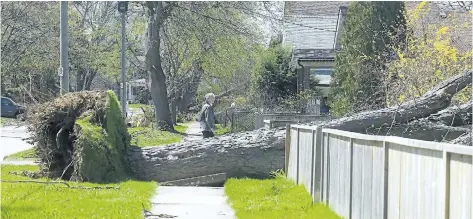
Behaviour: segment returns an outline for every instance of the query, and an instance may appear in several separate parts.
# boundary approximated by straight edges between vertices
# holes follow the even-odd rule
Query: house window
[[[318,85],[328,86],[331,82],[331,77],[333,70],[332,68],[328,67],[321,67],[319,68],[311,68],[309,72],[310,72],[310,76],[311,78],[315,78],[318,81]]]

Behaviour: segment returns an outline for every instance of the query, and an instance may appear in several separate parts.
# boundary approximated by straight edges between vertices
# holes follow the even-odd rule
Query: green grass
[[[333,213],[329,208],[322,204],[311,204],[311,198],[309,194],[302,185],[297,185],[293,182],[283,178],[279,177],[275,179],[260,180],[250,179],[229,179],[225,184],[224,189],[226,194],[229,198],[229,203],[235,211],[238,219],[327,219],[337,219],[342,218]]]
[[[131,141],[131,145],[135,145],[141,147],[155,146],[168,144],[180,142],[184,136],[178,133],[173,133],[165,131],[155,130],[150,127],[135,127],[133,128],[129,128],[128,131],[132,137]],[[175,130],[182,133],[186,133],[187,127],[185,124],[175,125]]]
[[[227,126],[228,127],[223,127],[221,126],[223,125],[219,124],[214,125],[216,126],[215,132],[217,136],[227,134],[231,132],[231,127],[229,123]]]
[[[18,120],[14,118],[10,118],[2,117],[0,119],[0,127],[13,125],[17,125],[21,124],[21,121]]]
[[[22,151],[9,155],[8,156],[3,159],[5,160],[34,160],[36,157],[35,153],[34,148],[32,148]]]
[[[34,219],[71,218],[89,219],[98,218],[142,218],[142,203],[148,211],[151,205],[150,199],[154,193],[157,186],[156,182],[143,182],[130,180],[115,184],[95,184],[89,183],[67,182],[73,186],[119,186],[121,189],[96,190],[74,189],[68,188],[62,184],[15,183],[2,182],[1,187],[2,191],[1,200],[1,215],[2,219],[25,219],[36,218]],[[27,165],[23,166],[1,165],[1,172],[2,180],[34,180],[30,178],[9,174],[10,171],[20,171],[25,170],[32,171],[36,171],[39,167]],[[48,179],[38,179],[44,181]]]
[[[128,104],[128,107],[131,108],[135,108],[139,109],[141,107],[145,108],[150,105],[144,104]]]

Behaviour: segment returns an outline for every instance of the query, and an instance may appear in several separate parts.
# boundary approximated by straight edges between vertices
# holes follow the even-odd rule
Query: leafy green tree
[[[261,103],[267,108],[273,108],[276,106],[280,106],[287,108],[285,105],[290,105],[295,106],[304,99],[312,97],[317,94],[318,90],[316,86],[318,82],[315,78],[310,78],[310,89],[303,93],[298,93],[297,88],[297,78],[296,69],[291,66],[292,53],[289,48],[287,48],[281,45],[281,37],[278,36],[270,41],[268,48],[259,52],[259,62],[255,65],[254,74],[254,89],[253,98],[255,99],[255,103],[259,108]]]
[[[83,1],[72,3],[69,9],[70,51],[71,73],[74,85],[76,91],[86,90],[90,90],[95,78],[99,76],[108,80],[118,82],[120,70],[120,26],[119,17],[116,11],[117,2],[104,2]]]
[[[383,83],[386,73],[386,63],[391,59],[394,52],[392,45],[399,44],[404,42],[404,33],[398,30],[405,30],[399,26],[405,26],[405,19],[403,15],[404,9],[404,2],[353,2],[349,7],[341,39],[342,50],[337,54],[335,68],[332,80],[330,99],[332,104],[332,112],[339,116],[358,111],[384,107],[386,103],[385,87]]]
[[[1,5],[1,61],[2,69],[1,87],[2,95],[7,95],[19,102],[34,102],[47,100],[53,97],[58,90],[56,85],[58,85],[57,69],[59,65],[58,51],[59,49],[59,40],[56,34],[59,32],[59,4],[54,2],[3,2]]]
[[[263,98],[262,103],[267,106],[270,106],[281,103],[285,99],[295,96],[297,92],[297,79],[296,72],[290,68],[291,54],[290,50],[279,45],[270,47],[266,50],[260,67],[257,74],[256,81],[256,90]]]
[[[149,43],[146,49],[146,68],[151,78],[151,95],[155,106],[157,127],[164,129],[173,130],[173,124],[169,107],[168,91],[167,87],[169,83],[166,78],[165,65],[165,60],[162,55],[164,50],[162,43],[163,36],[168,24],[180,28],[183,33],[180,37],[187,37],[191,39],[195,37],[200,45],[201,57],[197,56],[195,60],[190,59],[197,70],[203,68],[206,64],[206,56],[212,53],[216,54],[225,50],[223,46],[221,51],[217,46],[226,44],[220,44],[219,40],[226,38],[231,40],[234,36],[243,36],[249,39],[256,38],[253,30],[258,29],[248,21],[256,16],[255,10],[262,2],[146,2],[148,17],[148,23],[147,40]],[[218,71],[221,76],[226,72],[231,73],[232,71]],[[224,52],[231,55],[231,50]],[[239,61],[233,59],[233,63]],[[233,69],[230,65],[227,69]],[[233,38],[234,42],[237,38]],[[245,46],[242,48],[249,48]],[[216,59],[209,59],[213,61]]]

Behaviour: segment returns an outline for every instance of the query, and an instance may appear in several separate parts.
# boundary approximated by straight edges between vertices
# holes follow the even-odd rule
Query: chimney
[[[347,13],[348,8],[345,6],[340,6],[338,16],[336,31],[335,36],[334,48],[335,50],[339,50],[341,49],[340,40],[340,36],[343,30],[344,25]]]

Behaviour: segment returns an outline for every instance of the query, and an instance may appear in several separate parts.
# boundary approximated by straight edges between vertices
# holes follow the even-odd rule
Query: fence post
[[[449,218],[450,190],[450,153],[446,151],[444,148],[442,160],[443,172],[443,180],[444,192],[443,191],[444,198],[444,202],[443,209],[444,214],[443,218],[447,219]]]
[[[296,128],[297,132],[297,145],[296,162],[296,184],[299,184],[299,177],[300,173],[299,175],[300,169],[299,161],[300,151],[300,128]]]
[[[317,126],[315,130],[314,129],[312,133],[313,135],[313,153],[312,157],[313,161],[312,172],[312,182],[313,200],[314,202],[318,202],[322,200],[322,192],[323,186],[322,182],[323,174],[323,158],[322,154],[323,148],[322,139],[323,141],[322,134],[322,128],[318,126]]]
[[[315,163],[316,163],[315,159],[316,155],[316,135],[315,130],[312,129],[311,132],[312,142],[311,146],[312,150],[311,155],[311,172],[310,177],[311,175],[310,193],[311,196],[313,201],[314,201],[314,196],[315,192],[314,190],[315,186],[314,185],[315,181],[314,178],[316,174],[315,167]]]
[[[263,115],[259,113],[256,113],[255,122],[255,129],[258,129],[263,127],[264,126]]]
[[[291,140],[291,126],[290,124],[286,124],[286,131],[285,148],[285,168],[286,178],[288,173],[289,158],[290,154]]]
[[[228,114],[228,110],[225,110],[225,114],[223,123],[223,127],[226,127],[227,125]]]
[[[324,164],[324,170],[323,172],[325,173],[326,177],[324,177],[324,191],[325,189],[324,196],[325,196],[324,200],[325,204],[329,205],[330,185],[330,133],[326,133],[327,139],[326,151],[325,149],[324,152],[324,157],[325,155]]]
[[[233,134],[234,130],[234,111],[232,111],[231,114],[231,131]]]
[[[351,137],[349,143],[350,144],[349,148],[350,154],[349,165],[350,163],[349,172],[349,210],[349,214],[348,219],[351,219],[352,217],[352,196],[353,188],[352,190],[353,184],[353,140]]]
[[[387,219],[388,217],[388,195],[389,175],[388,177],[389,171],[389,145],[384,139],[383,144],[383,152],[384,165],[383,170],[384,168],[383,177],[383,219]]]

